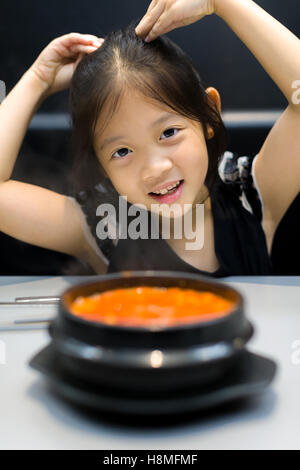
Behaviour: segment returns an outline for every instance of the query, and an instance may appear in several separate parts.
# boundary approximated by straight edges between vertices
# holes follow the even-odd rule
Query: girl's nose
[[[169,158],[165,157],[160,157],[156,156],[148,159],[144,164],[142,171],[142,180],[147,186],[162,183],[173,166],[172,162]]]

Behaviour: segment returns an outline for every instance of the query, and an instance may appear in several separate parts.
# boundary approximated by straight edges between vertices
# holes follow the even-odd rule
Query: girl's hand
[[[91,35],[76,33],[71,33],[59,37],[51,41],[40,54],[29,70],[31,70],[40,79],[44,86],[46,95],[50,95],[68,88],[70,84],[72,76],[78,64],[84,56],[86,54],[93,52],[103,44],[104,39]]]
[[[146,42],[152,41],[159,36],[168,32],[176,28],[191,24],[208,15],[215,13],[215,0],[152,0],[146,13],[136,28],[135,31],[138,36],[145,38]]]

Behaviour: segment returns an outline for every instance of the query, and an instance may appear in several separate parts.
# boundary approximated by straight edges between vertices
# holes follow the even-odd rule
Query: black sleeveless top
[[[129,238],[116,240],[109,238],[102,240],[97,237],[96,227],[101,218],[95,214],[99,204],[110,202],[115,206],[118,220],[118,195],[109,181],[101,182],[90,190],[78,192],[75,196],[85,215],[87,223],[97,244],[108,263],[108,273],[126,270],[167,270],[196,273],[217,278],[235,275],[268,275],[272,274],[271,260],[268,254],[266,239],[261,223],[262,219],[262,204],[252,178],[252,163],[255,157],[241,156],[228,151],[223,154],[219,165],[219,169],[215,185],[210,194],[212,211],[214,223],[215,252],[220,265],[219,269],[212,273],[197,269],[179,257],[163,238],[155,239],[145,239],[139,238],[135,240]]]

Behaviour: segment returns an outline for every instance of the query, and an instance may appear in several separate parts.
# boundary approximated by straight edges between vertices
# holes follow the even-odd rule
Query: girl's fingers
[[[159,36],[168,32],[175,28],[175,26],[171,21],[170,23],[170,18],[168,14],[164,13],[158,18],[158,19],[150,30],[149,30],[145,39],[146,42],[149,42],[155,39]]]
[[[136,34],[142,35],[141,34],[141,28],[143,28],[143,24],[145,20],[149,17],[150,17],[150,13],[157,5],[159,1],[160,0],[152,0],[152,1],[149,6],[146,12],[136,28]]]
[[[155,7],[156,7],[159,1],[160,0],[153,0],[150,4],[147,10],[145,15],[144,16],[148,15],[154,8]]]
[[[76,53],[89,53],[93,52],[98,49],[98,47],[90,45],[74,44],[76,45],[71,46],[69,49],[73,55]]]
[[[62,37],[56,38],[48,48],[43,58],[44,62],[51,62],[58,64],[64,59],[74,59],[75,54],[81,53],[88,54],[97,50],[103,43],[105,39],[93,37],[90,35],[83,36],[78,33],[72,33]]]
[[[79,43],[92,44],[97,47],[100,47],[104,40],[105,39],[99,38],[97,36],[85,34],[85,35],[78,33],[69,33],[69,34],[62,36],[59,38],[57,38],[57,40],[62,41],[65,46],[69,47],[74,44]]]
[[[163,13],[165,9],[165,4],[162,2],[155,2],[150,10],[151,4],[147,12],[138,25],[135,30],[136,34],[139,36],[143,37],[147,36],[157,21]]]

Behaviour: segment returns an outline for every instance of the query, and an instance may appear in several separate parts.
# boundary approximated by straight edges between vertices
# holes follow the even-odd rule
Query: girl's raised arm
[[[32,66],[24,75],[0,105],[0,230],[13,237],[31,244],[73,255],[90,262],[93,256],[92,251],[85,238],[79,211],[74,204],[68,197],[38,186],[11,180],[11,176],[23,139],[33,115],[46,97],[68,87],[75,68],[85,53],[94,52],[103,42],[96,37],[73,33],[54,40],[44,49]]]
[[[299,98],[300,74],[300,40],[284,26],[251,0],[216,0],[216,12],[231,28],[239,37],[254,55],[285,96],[288,102],[288,106],[272,128],[256,158],[253,169],[256,180],[263,202],[263,224],[265,232],[271,238],[267,242],[270,249],[275,232],[281,220],[300,190],[300,102]],[[299,12],[298,3],[295,7]]]
[[[153,0],[150,5],[146,14],[142,19],[136,29],[137,34],[149,41],[175,28],[190,24],[209,14],[215,13],[226,22],[254,55],[285,96],[288,102],[287,108],[276,122],[259,152],[254,164],[254,172],[263,202],[264,210],[264,227],[269,234],[274,233],[280,221],[290,205],[300,191],[300,98],[300,40],[291,32],[252,0]],[[295,4],[297,11],[299,7]]]
[[[300,80],[300,42],[298,38],[252,0],[152,0],[147,12],[136,28],[136,34],[149,41],[176,28],[191,24],[210,14],[214,13],[223,19],[255,56],[286,97],[289,103],[293,105],[292,96],[293,92],[292,85],[296,80]]]

